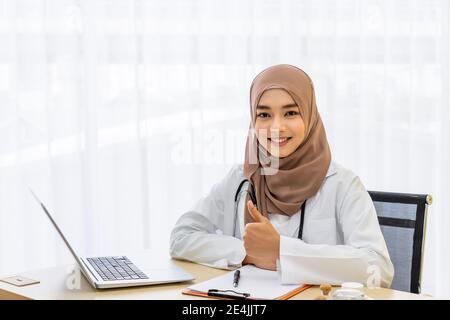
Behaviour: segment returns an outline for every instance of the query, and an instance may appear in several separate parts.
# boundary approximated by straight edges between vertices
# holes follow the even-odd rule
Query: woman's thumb
[[[247,203],[248,210],[250,214],[256,222],[262,222],[264,221],[264,217],[258,210],[254,205],[250,199]]]

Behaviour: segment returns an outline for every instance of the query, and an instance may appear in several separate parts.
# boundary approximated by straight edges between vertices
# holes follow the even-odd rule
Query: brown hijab
[[[268,213],[276,213],[291,216],[299,211],[304,201],[317,193],[325,177],[331,161],[331,154],[323,124],[317,109],[313,84],[309,76],[299,68],[285,64],[269,67],[257,75],[250,88],[250,100],[251,124],[247,139],[244,168],[244,176],[250,180],[254,187],[259,211],[267,217]],[[298,106],[300,114],[305,124],[305,138],[298,148],[287,157],[276,159],[265,153],[256,138],[254,128],[256,117],[256,108],[263,93],[267,90],[279,87],[289,93]],[[275,174],[269,175],[264,172],[264,168],[270,167],[274,160],[278,162],[278,170]],[[246,209],[245,222],[253,221]]]

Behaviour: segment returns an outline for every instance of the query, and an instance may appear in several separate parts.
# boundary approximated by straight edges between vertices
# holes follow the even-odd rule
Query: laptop
[[[126,256],[120,256],[82,257],[77,254],[66,238],[45,206],[31,189],[30,190],[33,196],[41,206],[43,210],[77,262],[83,274],[91,285],[95,288],[100,289],[141,286],[181,282],[194,280],[194,277],[177,266],[172,266],[165,268],[142,269]]]

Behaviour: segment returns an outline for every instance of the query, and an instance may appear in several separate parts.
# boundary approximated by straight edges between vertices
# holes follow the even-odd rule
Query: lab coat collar
[[[333,175],[337,173],[338,169],[335,162],[332,160],[331,160],[328,170],[326,174],[326,178],[328,178],[328,177]]]
[[[332,176],[338,172],[339,168],[338,164],[336,164],[332,159],[329,166],[329,167],[324,180],[323,183],[325,183],[325,181],[328,177]],[[308,211],[315,207],[317,201],[318,201],[320,193],[321,193],[321,187],[317,192],[312,198],[308,200],[307,205]]]

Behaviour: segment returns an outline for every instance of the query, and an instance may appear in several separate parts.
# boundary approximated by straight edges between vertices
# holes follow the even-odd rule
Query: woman
[[[218,268],[231,269],[247,264],[279,272],[283,283],[305,283],[312,284],[329,283],[337,285],[349,281],[389,287],[392,281],[394,271],[378,222],[376,212],[370,197],[360,180],[355,174],[332,161],[324,127],[316,106],[313,83],[306,73],[292,65],[277,65],[264,70],[254,79],[250,91],[251,124],[248,134],[244,164],[234,167],[222,181],[215,185],[207,196],[199,201],[193,209],[180,217],[171,234],[170,252],[172,257],[191,261]]]

